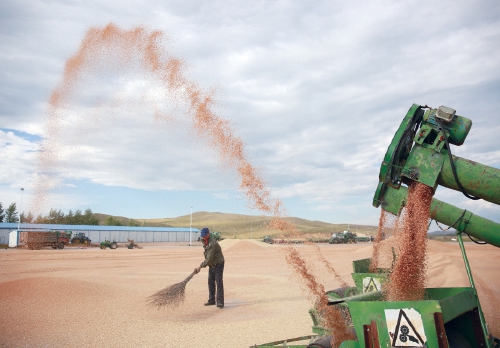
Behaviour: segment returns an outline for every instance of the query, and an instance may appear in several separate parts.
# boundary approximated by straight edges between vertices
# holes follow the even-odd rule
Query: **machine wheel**
[[[57,249],[64,249],[64,242],[60,242],[57,247],[59,248]]]
[[[80,240],[79,239],[75,239],[72,243],[72,244],[79,245],[80,244]]]
[[[104,245],[100,245],[100,249],[105,250],[106,248],[106,246]]]
[[[118,246],[116,242],[114,242],[110,244],[110,249],[116,249]]]

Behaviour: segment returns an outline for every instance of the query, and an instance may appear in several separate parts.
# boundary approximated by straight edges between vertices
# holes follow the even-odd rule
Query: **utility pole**
[[[19,214],[18,227],[18,232],[20,229],[21,216],[22,206],[22,200],[24,188],[21,188],[21,202]]]

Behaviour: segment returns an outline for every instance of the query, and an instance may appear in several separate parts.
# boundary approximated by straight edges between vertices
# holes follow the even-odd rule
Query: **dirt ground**
[[[205,268],[187,284],[185,301],[179,308],[158,310],[147,306],[146,298],[162,288],[185,279],[203,259],[202,248],[198,242],[193,245],[167,243],[142,245],[143,249],[128,249],[123,247],[113,250],[66,248],[62,250],[38,250],[16,249],[0,250],[0,347],[171,347],[176,346],[241,347],[310,334],[312,323],[308,313],[311,303],[299,279],[292,275],[281,247],[251,240],[223,240],[221,244],[226,261],[224,274],[225,294],[225,309],[202,306],[207,299],[207,272]],[[467,243],[466,247],[480,297],[490,329],[496,336],[500,336],[498,309],[500,305],[500,252],[498,248]],[[429,287],[469,286],[458,244],[429,241]],[[319,250],[349,284],[353,286],[351,261],[371,257],[372,243],[359,243],[352,245],[319,244]],[[340,287],[318,260],[315,247],[302,245],[297,246],[327,290]]]

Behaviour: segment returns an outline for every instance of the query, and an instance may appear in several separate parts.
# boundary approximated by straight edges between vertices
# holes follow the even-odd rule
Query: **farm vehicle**
[[[357,241],[360,242],[370,242],[374,241],[374,237],[372,236],[357,236]]]
[[[358,242],[358,238],[356,234],[349,231],[345,231],[338,233],[334,233],[330,239],[329,243],[332,244],[345,244],[356,243]]]
[[[30,250],[38,250],[46,247],[50,247],[54,249],[63,249],[65,245],[69,244],[69,239],[71,235],[65,232],[53,231],[46,232],[36,231],[21,231],[20,234],[20,243],[24,243]]]
[[[387,300],[386,286],[391,284],[391,271],[386,269],[370,270],[371,259],[354,261],[352,276],[356,286],[327,291],[329,304],[345,314],[344,319],[353,337],[336,344],[335,348],[488,348],[500,347],[500,340],[491,334],[487,325],[469,264],[463,237],[468,236],[473,242],[500,247],[500,224],[432,197],[429,211],[430,219],[455,229],[470,286],[457,287],[425,288],[423,298],[416,300]],[[500,169],[491,167],[452,155],[450,144],[459,146],[463,144],[472,126],[471,119],[456,115],[455,110],[442,106],[437,109],[414,104],[403,119],[388,148],[381,165],[378,184],[373,200],[373,206],[398,217],[408,202],[409,188],[418,183],[428,186],[433,194],[439,186],[459,191],[469,198],[500,204]],[[252,347],[308,347],[331,348],[331,338],[340,336],[343,332],[336,332],[334,328],[326,328],[318,310],[314,308],[310,312],[313,322],[313,334],[259,345]],[[405,262],[405,258],[394,255],[395,262]],[[309,340],[308,344],[294,344]]]
[[[100,244],[100,249],[104,250],[108,248],[111,249],[116,249],[118,248],[118,244],[114,239],[112,242],[106,239],[102,242]],[[142,249],[142,247],[135,243],[134,240],[128,239],[126,240],[130,243],[127,245],[126,244],[127,249],[132,249],[136,248],[138,249]]]
[[[117,249],[118,245],[116,241],[114,239],[113,242],[108,241],[110,240],[105,239],[105,241],[101,242],[100,245],[100,249],[105,250],[107,248],[113,249]]]
[[[86,245],[90,245],[91,241],[86,235],[85,237],[85,233],[81,232],[77,233],[71,238],[71,244],[77,245],[82,244]]]
[[[303,239],[287,239],[283,238],[279,239],[272,239],[271,237],[267,236],[263,239],[263,242],[270,244],[301,244],[305,242],[305,240]]]
[[[128,249],[133,249],[135,248],[142,249],[142,247],[135,243],[134,240],[128,239],[126,240],[130,243],[127,246]]]
[[[274,240],[268,235],[266,235],[263,239],[264,244],[265,243],[272,244],[274,243]]]

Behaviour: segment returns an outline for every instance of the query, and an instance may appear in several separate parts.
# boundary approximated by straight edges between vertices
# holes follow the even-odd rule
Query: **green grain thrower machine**
[[[364,333],[361,346],[370,347],[410,347],[461,348],[500,347],[500,341],[490,335],[483,315],[462,239],[462,234],[467,234],[474,242],[490,244],[500,248],[500,224],[449,204],[433,198],[430,210],[430,217],[439,222],[455,228],[469,279],[470,287],[460,288],[426,288],[425,300],[413,302],[388,302],[374,303],[372,307],[378,315],[370,315],[357,325]],[[481,199],[500,205],[500,170],[469,160],[452,155],[450,144],[459,146],[463,144],[472,126],[472,120],[456,114],[455,110],[441,105],[437,109],[414,104],[409,110],[397,131],[386,153],[380,169],[379,182],[373,201],[373,205],[398,216],[407,201],[408,187],[414,182],[420,182],[436,190],[438,185],[462,192],[466,197],[476,200]],[[407,331],[412,332],[416,342],[411,340]],[[416,315],[414,320],[409,319],[409,313]],[[416,328],[420,324],[421,336]],[[352,313],[357,305],[350,307]]]
[[[466,233],[474,242],[490,244],[500,248],[500,224],[433,198],[431,205],[430,217],[439,222],[455,228],[471,287],[441,288],[427,288],[423,299],[419,301],[386,301],[382,289],[378,291],[379,286],[364,287],[365,278],[374,280],[377,274],[366,273],[369,269],[370,259],[355,261],[353,277],[358,291],[343,292],[333,291],[327,295],[338,295],[336,299],[331,299],[329,304],[348,308],[351,330],[355,331],[356,339],[342,342],[339,348],[500,348],[500,342],[489,333],[480,304],[467,258],[462,237]],[[414,104],[409,110],[395,134],[383,160],[379,176],[379,182],[373,201],[373,205],[398,216],[407,202],[408,188],[413,182],[420,182],[436,190],[438,185],[463,192],[470,199],[482,199],[500,205],[500,170],[452,155],[450,144],[459,146],[463,144],[472,126],[471,119],[456,115],[455,110],[441,105],[438,109]],[[315,334],[261,345],[253,347],[314,347],[331,348],[327,335],[336,333],[313,324]],[[303,339],[311,340],[305,345],[289,345]],[[363,261],[364,268],[357,271],[356,262]]]

